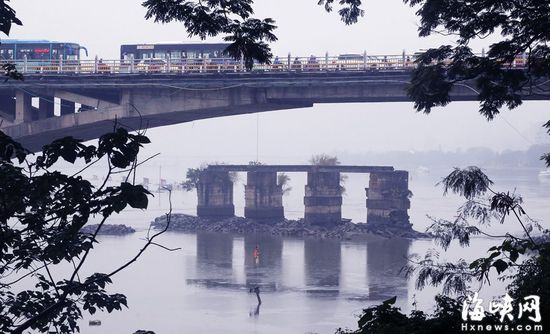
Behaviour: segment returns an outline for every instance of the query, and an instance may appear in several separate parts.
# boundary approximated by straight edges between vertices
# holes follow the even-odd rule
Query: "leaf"
[[[518,250],[514,249],[510,251],[510,255],[509,257],[511,261],[515,263],[519,256],[519,254]]]
[[[395,304],[397,297],[395,296],[391,298],[384,301],[383,302],[384,305],[391,305]]]
[[[508,263],[507,263],[501,259],[498,259],[491,265],[495,267],[498,273],[499,274],[505,271],[508,267],[509,266]]]

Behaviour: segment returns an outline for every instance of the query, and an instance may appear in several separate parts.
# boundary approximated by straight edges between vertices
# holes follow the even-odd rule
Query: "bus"
[[[43,62],[49,62],[63,60],[67,60],[76,61],[80,60],[80,54],[81,50],[85,51],[87,56],[87,51],[85,47],[81,46],[77,43],[69,42],[60,42],[44,40],[25,40],[7,39],[0,42],[0,59],[6,61],[22,60],[26,59],[30,61]]]
[[[155,44],[133,44],[121,45],[121,51],[120,58],[122,61],[135,60],[158,59],[169,59],[174,62],[197,59],[204,59],[221,58],[226,57],[224,54],[225,49],[231,44],[228,43],[159,43]]]

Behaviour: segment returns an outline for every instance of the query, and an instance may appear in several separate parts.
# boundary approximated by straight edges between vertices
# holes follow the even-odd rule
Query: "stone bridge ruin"
[[[342,188],[340,182],[340,173],[370,173],[369,185],[366,189],[367,222],[370,227],[381,228],[412,229],[408,214],[410,206],[410,192],[408,188],[408,172],[384,166],[345,166],[341,165],[331,166],[301,165],[210,165],[201,171],[197,186],[198,203],[197,212],[198,217],[223,219],[234,216],[235,210],[233,199],[233,181],[229,174],[233,172],[247,172],[247,181],[245,187],[245,205],[244,214],[246,218],[267,222],[276,222],[284,220],[283,193],[282,185],[277,183],[277,172],[307,172],[304,201],[305,209],[304,221],[308,224],[330,227],[334,227],[342,222]]]

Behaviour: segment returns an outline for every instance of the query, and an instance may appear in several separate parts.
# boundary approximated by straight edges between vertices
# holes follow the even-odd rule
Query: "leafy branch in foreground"
[[[514,271],[524,266],[524,259],[519,256],[539,252],[544,245],[534,240],[532,235],[534,228],[542,233],[542,227],[537,223],[529,218],[522,206],[522,198],[512,193],[506,192],[499,192],[492,189],[493,182],[477,167],[470,167],[463,169],[456,169],[441,181],[445,194],[449,191],[462,196],[466,199],[466,203],[458,209],[455,219],[451,221],[430,217],[432,224],[427,231],[433,234],[436,243],[446,250],[453,240],[457,240],[462,247],[469,247],[471,235],[481,235],[501,241],[500,245],[492,247],[488,250],[489,255],[466,264],[463,259],[460,265],[448,264],[436,264],[431,253],[427,254],[423,261],[413,260],[411,266],[407,268],[407,274],[417,273],[417,287],[421,288],[427,285],[437,286],[442,285],[445,293],[451,293],[466,294],[469,289],[468,283],[473,280],[480,283],[480,287],[486,283],[490,283],[491,268],[499,275],[508,270]],[[485,232],[481,227],[488,227],[493,221],[504,225],[510,217],[523,231],[523,235],[517,236],[509,233],[497,236]]]
[[[81,278],[81,271],[97,241],[97,237],[108,218],[129,206],[140,209],[147,209],[149,192],[141,186],[133,183],[138,154],[142,145],[149,143],[149,139],[140,133],[131,134],[120,127],[111,133],[101,136],[97,146],[83,144],[80,140],[68,137],[57,140],[46,146],[34,157],[17,142],[0,132],[0,332],[22,333],[30,329],[39,332],[72,333],[79,330],[78,322],[84,310],[92,314],[98,311],[108,311],[120,310],[128,304],[125,295],[107,293],[106,288],[112,281],[113,276],[137,260],[163,231],[147,238],[144,245],[134,258],[107,273],[97,273]],[[82,177],[82,172],[100,161],[105,161],[108,167],[101,186],[95,187]],[[72,164],[82,162],[85,167],[73,175],[65,174],[55,169],[59,161]],[[126,179],[118,186],[106,185],[110,175],[125,170]],[[100,221],[93,233],[87,235],[79,231],[92,218]],[[72,271],[56,270],[57,265],[68,264]]]
[[[358,323],[359,330],[338,330],[336,334],[367,333],[371,334],[398,333],[429,334],[434,333],[463,333],[461,312],[464,312],[463,303],[471,292],[473,283],[479,283],[479,289],[485,284],[490,284],[492,277],[509,282],[507,293],[514,299],[513,304],[516,310],[519,302],[528,296],[540,296],[540,314],[550,314],[550,232],[544,229],[536,222],[529,218],[522,206],[521,197],[507,192],[498,192],[492,188],[493,183],[478,167],[469,167],[464,169],[456,169],[448,176],[441,181],[445,194],[449,191],[462,196],[466,199],[466,203],[460,207],[453,221],[430,217],[433,223],[427,230],[433,235],[435,242],[447,250],[453,240],[457,240],[462,247],[469,247],[471,236],[480,235],[497,240],[498,244],[488,249],[488,255],[470,261],[463,259],[451,262],[440,262],[440,254],[435,250],[429,250],[423,258],[415,254],[409,258],[410,264],[403,269],[407,277],[416,277],[416,289],[422,289],[427,286],[442,287],[442,293],[448,295],[455,294],[456,298],[440,295],[436,296],[436,312],[430,315],[414,309],[409,316],[401,313],[400,309],[392,306],[395,302],[395,297],[378,305],[365,309]],[[484,228],[495,222],[503,225],[511,220],[523,230],[523,235],[513,235],[509,232],[502,235],[494,235],[484,232]],[[494,314],[484,312],[482,326],[500,324]],[[511,320],[508,325],[533,325],[533,323],[519,317]],[[542,327],[550,325],[548,317],[542,316]],[[470,225],[471,221],[479,226]],[[540,236],[533,235],[538,231]]]
[[[142,4],[147,10],[146,19],[152,19],[156,22],[166,23],[174,21],[182,22],[191,38],[196,36],[202,39],[219,35],[223,35],[223,40],[232,43],[224,50],[229,56],[237,60],[243,59],[246,68],[250,70],[255,62],[269,64],[273,56],[269,44],[278,40],[275,34],[275,21],[271,18],[258,19],[252,17],[254,0],[202,0],[195,1],[173,0],[146,0]],[[364,15],[361,0],[340,0],[338,13],[345,24],[352,24],[357,22],[359,17]],[[327,12],[332,12],[335,0],[318,0],[318,4],[323,6]]]
[[[550,3],[545,0],[509,0],[495,1],[487,0],[469,1],[437,0],[404,0],[410,5],[419,7],[417,14],[420,18],[419,36],[424,37],[435,33],[456,36],[456,46],[447,45],[427,50],[416,61],[419,67],[414,71],[409,93],[417,110],[429,113],[434,106],[446,106],[451,101],[450,94],[452,89],[465,84],[473,84],[472,90],[476,91],[480,102],[480,113],[488,119],[493,119],[504,105],[511,109],[520,105],[525,96],[548,96],[549,86],[545,84],[550,74],[550,49],[547,44],[550,38],[548,33],[550,25]],[[501,40],[491,45],[486,54],[476,56],[469,45],[476,38],[482,39],[500,32]]]

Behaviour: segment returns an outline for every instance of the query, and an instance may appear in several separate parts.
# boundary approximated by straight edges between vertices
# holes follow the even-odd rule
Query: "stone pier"
[[[229,175],[229,172],[205,171],[201,173],[197,187],[198,202],[197,211],[197,216],[201,217],[224,218],[234,216],[233,191],[233,183]]]
[[[366,188],[367,202],[366,200],[367,212],[367,223],[370,228],[381,228],[412,229],[412,225],[409,221],[408,210],[410,206],[408,183],[408,171],[389,171],[387,172],[378,172],[370,174],[369,188]]]
[[[342,205],[342,189],[340,183],[340,172],[329,172],[309,171],[307,179],[308,183],[305,187],[305,195],[304,199],[305,211],[305,222],[316,225],[320,225],[330,227],[341,223],[342,219],[341,207]]]
[[[277,184],[277,172],[269,172],[249,171],[247,174],[247,183],[245,187],[245,207],[244,212],[246,218],[261,220],[275,221],[284,219],[284,209],[282,203],[282,196],[283,192],[281,186]]]

